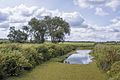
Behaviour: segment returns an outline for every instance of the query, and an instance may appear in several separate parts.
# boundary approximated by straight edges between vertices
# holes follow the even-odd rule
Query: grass
[[[7,79],[10,80],[105,80],[105,74],[100,71],[97,66],[95,62],[89,63],[91,64],[84,65],[80,65],[76,64],[72,65],[70,64],[66,64],[58,62],[60,60],[62,60],[63,56],[62,57],[56,58],[53,59],[41,65],[36,67],[36,68],[29,72],[23,74],[22,76],[18,77],[14,77]]]

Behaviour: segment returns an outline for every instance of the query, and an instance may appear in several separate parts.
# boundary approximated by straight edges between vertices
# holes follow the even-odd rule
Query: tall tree
[[[10,27],[10,31],[7,37],[8,37],[11,42],[26,42],[26,41],[28,37],[28,35],[24,32],[20,30],[15,30],[15,29],[14,25],[13,27]]]
[[[54,17],[52,18],[48,16],[47,16],[43,19],[47,22],[46,23],[48,30],[49,36],[51,37],[51,41],[54,42],[63,42],[65,38],[66,33],[67,34],[70,34],[70,27],[68,23],[66,21],[59,17]]]
[[[10,31],[8,35],[7,36],[11,42],[15,42],[15,38],[16,36],[15,35],[16,33],[14,25],[13,27],[10,27],[9,31],[10,29]]]
[[[43,43],[45,40],[45,36],[47,29],[46,25],[44,21],[45,20],[39,20],[35,18],[32,18],[29,22],[28,24],[31,26],[31,30],[33,34],[34,38],[34,41],[38,43]]]

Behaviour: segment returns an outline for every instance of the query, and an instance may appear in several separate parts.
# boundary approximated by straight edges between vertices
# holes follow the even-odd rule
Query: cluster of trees
[[[70,28],[69,23],[66,22],[66,21],[59,17],[55,17],[45,16],[44,19],[41,19],[33,18],[28,22],[28,26],[23,26],[22,29],[20,29],[16,30],[14,26],[12,27],[10,27],[10,31],[8,35],[9,40],[12,42],[24,42],[28,41],[29,38],[30,42],[41,43],[45,42],[46,39],[50,38],[52,42],[56,43],[57,42],[63,42],[65,39],[65,35],[68,34],[69,36],[70,32]]]

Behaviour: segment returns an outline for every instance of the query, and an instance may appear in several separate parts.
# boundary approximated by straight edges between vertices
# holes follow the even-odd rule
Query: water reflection
[[[64,62],[66,63],[73,64],[90,64],[88,63],[92,62],[92,58],[93,58],[89,53],[93,50],[77,50],[75,54],[70,55]]]

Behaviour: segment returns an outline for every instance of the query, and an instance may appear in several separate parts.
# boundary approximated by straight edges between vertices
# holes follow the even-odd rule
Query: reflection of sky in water
[[[66,63],[75,64],[90,64],[88,63],[92,62],[92,56],[88,54],[92,51],[90,50],[77,50],[75,54],[70,55],[65,61]]]

